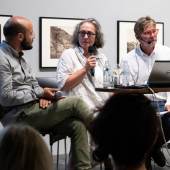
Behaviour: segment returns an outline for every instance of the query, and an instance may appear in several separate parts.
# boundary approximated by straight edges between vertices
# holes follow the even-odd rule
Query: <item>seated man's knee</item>
[[[71,106],[72,104],[72,108],[75,113],[78,113],[80,119],[81,118],[81,121],[83,117],[86,117],[86,115],[90,115],[90,113],[91,113],[89,108],[88,105],[83,101],[85,100],[83,100],[79,97],[73,96],[75,97],[68,97],[67,101]],[[81,117],[80,116],[81,114]]]
[[[70,102],[74,104],[74,106],[79,108],[80,107],[85,107],[86,105],[84,101],[79,97],[73,96],[75,97],[70,97],[67,99],[71,101]]]

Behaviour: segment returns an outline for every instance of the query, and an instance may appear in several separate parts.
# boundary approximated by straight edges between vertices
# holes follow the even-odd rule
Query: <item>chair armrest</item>
[[[54,88],[58,88],[57,82],[55,77],[36,77],[38,82],[41,87],[47,87]]]

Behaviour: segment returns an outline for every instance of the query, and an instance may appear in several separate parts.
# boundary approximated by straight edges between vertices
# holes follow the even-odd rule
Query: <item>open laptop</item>
[[[170,61],[155,61],[154,65],[150,74],[148,81],[148,83],[147,83],[149,87],[170,87]]]
[[[170,87],[170,61],[166,61],[158,60],[160,61],[156,60],[154,64],[148,80],[147,84],[141,85],[134,85],[126,86],[118,85],[114,87],[123,88],[136,89],[145,88],[149,86],[150,87]]]

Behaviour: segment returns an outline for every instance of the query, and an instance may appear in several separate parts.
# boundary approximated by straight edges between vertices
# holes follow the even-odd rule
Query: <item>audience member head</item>
[[[1,130],[0,135],[0,165],[1,169],[6,170],[52,170],[52,160],[51,155],[44,141],[38,132],[29,126],[25,125],[10,125],[12,126],[8,126]]]
[[[12,45],[12,46],[18,50],[19,47],[19,50],[27,50],[32,49],[32,45],[34,37],[33,28],[32,22],[28,19],[24,17],[20,16],[14,16],[9,19],[8,20],[5,24],[3,30],[4,35],[7,42]]]
[[[150,152],[157,138],[158,130],[158,126],[159,120],[156,114],[155,110],[152,106],[150,100],[141,94],[116,94],[110,98],[106,103],[101,112],[92,123],[91,133],[97,146],[96,150],[94,152],[94,158],[99,161],[106,159],[110,155],[111,155],[116,165],[117,169],[132,169],[130,170],[136,169],[141,166],[145,166],[145,160]]]
[[[101,31],[101,27],[99,23],[96,19],[92,18],[90,18],[82,21],[78,24],[77,25],[73,34],[73,37],[72,42],[74,46],[79,46],[83,48],[85,50],[89,48],[90,46],[94,46],[96,49],[97,51],[97,48],[102,48],[104,44],[103,35],[103,33]],[[85,42],[87,43],[84,43]]]

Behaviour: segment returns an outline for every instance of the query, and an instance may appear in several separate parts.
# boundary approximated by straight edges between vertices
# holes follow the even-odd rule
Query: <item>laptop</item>
[[[154,64],[151,72],[147,83],[149,87],[170,87],[170,61],[161,61],[163,60],[159,61],[157,59]]]
[[[147,84],[141,85],[133,85],[127,86],[117,85],[114,87],[119,88],[123,88],[134,89],[138,89],[145,88],[149,86],[150,87],[170,87],[170,61],[167,61],[163,60],[165,61],[156,60],[154,64],[149,77]]]

